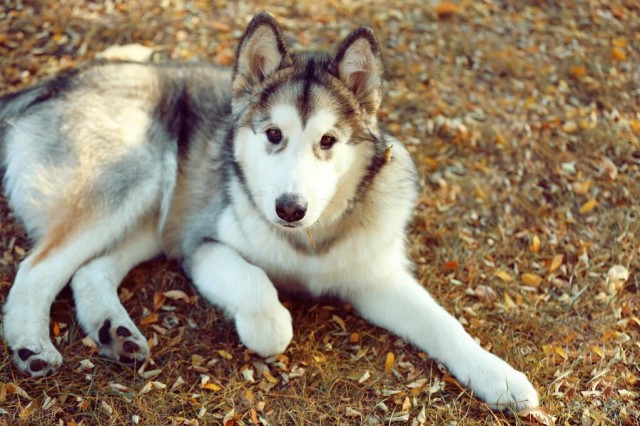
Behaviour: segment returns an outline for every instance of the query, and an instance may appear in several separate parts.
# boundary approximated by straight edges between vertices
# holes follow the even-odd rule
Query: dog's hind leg
[[[153,222],[143,225],[130,235],[110,252],[87,263],[76,272],[71,283],[79,322],[84,331],[99,344],[99,352],[103,355],[127,364],[146,359],[149,355],[149,349],[145,338],[135,325],[118,298],[117,289],[128,272],[139,263],[152,258],[160,252],[160,242]]]
[[[108,249],[123,235],[125,230],[121,227],[114,230],[108,220],[88,227],[74,229],[65,224],[65,230],[71,233],[65,235],[57,226],[47,232],[31,253],[21,264],[4,306],[3,329],[4,337],[12,351],[14,361],[19,368],[33,376],[44,376],[61,365],[62,357],[53,345],[49,337],[49,315],[52,302],[74,273],[84,263]]]

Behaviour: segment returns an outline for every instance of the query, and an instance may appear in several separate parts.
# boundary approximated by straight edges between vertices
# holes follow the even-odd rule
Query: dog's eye
[[[279,144],[282,140],[282,133],[280,129],[276,128],[269,128],[266,132],[267,137],[270,143],[275,144]]]
[[[335,144],[336,140],[336,138],[332,136],[326,134],[324,135],[323,135],[320,141],[320,145],[322,149],[327,150],[331,149],[331,147]]]

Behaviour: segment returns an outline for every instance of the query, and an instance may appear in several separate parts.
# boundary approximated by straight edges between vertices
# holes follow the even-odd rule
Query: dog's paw
[[[293,338],[292,321],[289,311],[282,304],[277,303],[268,310],[258,311],[241,311],[236,314],[235,319],[238,334],[243,344],[261,356],[266,357],[283,353]]]
[[[476,372],[472,373],[468,385],[480,399],[484,400],[492,409],[501,410],[511,409],[517,412],[526,408],[533,408],[539,406],[539,400],[537,392],[526,376],[513,368],[507,363],[494,355],[486,353],[488,355],[482,363],[476,366]]]
[[[124,323],[113,322],[109,319],[105,319],[99,328],[89,333],[92,338],[97,339],[100,354],[128,365],[143,361],[149,357],[150,351],[146,339],[134,325],[129,320]]]
[[[46,343],[43,342],[32,344],[25,343],[19,344],[17,348],[13,350],[13,359],[18,368],[33,377],[40,377],[45,376],[54,372],[61,366],[63,360],[61,355],[55,348],[51,342],[47,341]]]

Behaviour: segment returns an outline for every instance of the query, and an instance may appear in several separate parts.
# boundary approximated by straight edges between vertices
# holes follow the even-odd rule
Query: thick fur
[[[283,352],[292,339],[292,317],[279,301],[276,288],[340,297],[353,304],[363,316],[412,342],[451,369],[452,374],[492,407],[521,409],[538,405],[538,395],[525,376],[480,347],[454,318],[440,307],[413,277],[405,248],[405,232],[418,191],[419,176],[404,145],[379,130],[375,116],[382,100],[382,59],[377,41],[369,28],[358,28],[341,43],[335,55],[297,55],[288,51],[277,23],[267,14],[255,16],[239,45],[233,71],[200,64],[103,64],[86,67],[34,88],[0,98],[0,111],[5,190],[13,209],[33,238],[33,248],[20,267],[4,308],[4,336],[20,369],[36,377],[54,371],[63,360],[49,338],[49,309],[58,292],[71,280],[80,325],[100,346],[101,353],[127,364],[150,356],[146,341],[117,298],[117,288],[124,275],[138,263],[163,252],[181,260],[199,292],[234,319],[241,342],[262,356]]]

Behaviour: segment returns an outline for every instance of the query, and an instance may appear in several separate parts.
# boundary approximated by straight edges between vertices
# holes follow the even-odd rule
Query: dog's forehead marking
[[[329,109],[321,109],[310,114],[306,123],[303,123],[300,112],[295,106],[287,103],[282,103],[273,107],[270,112],[271,121],[289,135],[296,134],[317,137],[322,136],[322,134],[331,130],[335,127],[337,121],[337,117],[335,113]]]

